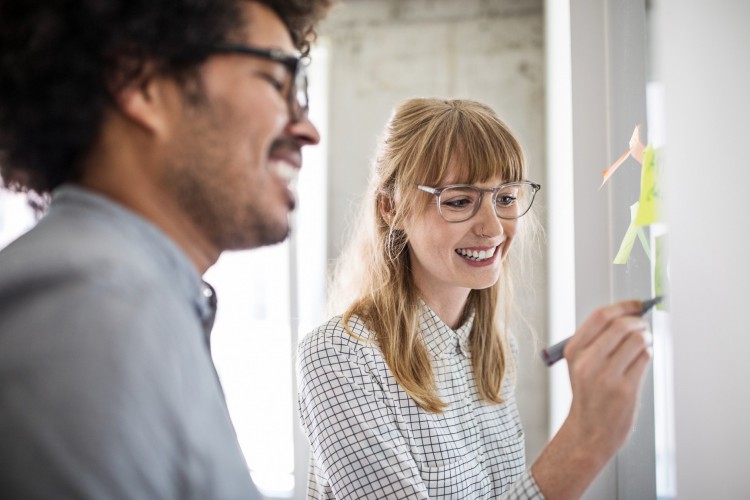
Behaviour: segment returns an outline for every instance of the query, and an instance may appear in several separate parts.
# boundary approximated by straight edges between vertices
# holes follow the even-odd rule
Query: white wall
[[[750,330],[747,313],[750,302],[750,264],[748,257],[750,214],[748,207],[750,184],[750,25],[750,3],[743,0],[660,0],[656,3],[658,19],[658,73],[665,86],[667,197],[671,252],[671,297],[674,358],[677,494],[681,500],[716,498],[747,498],[750,485],[748,450],[750,446],[750,363]]]
[[[342,4],[332,13],[322,31],[329,47],[331,74],[329,121],[329,260],[339,254],[347,219],[364,191],[376,142],[395,104],[409,97],[464,97],[477,99],[491,105],[518,135],[528,155],[531,178],[545,185],[543,15],[542,0],[461,0],[351,0]],[[547,440],[546,374],[530,336],[521,331],[521,370],[518,389],[519,404],[527,436],[528,459],[532,460]],[[526,297],[523,308],[543,342],[546,328],[546,271],[541,252],[535,263],[532,295]],[[546,205],[543,189],[539,207]]]

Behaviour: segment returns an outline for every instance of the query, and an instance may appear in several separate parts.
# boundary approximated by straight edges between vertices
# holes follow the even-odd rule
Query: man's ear
[[[147,62],[142,65],[138,74],[125,81],[120,77],[111,82],[111,89],[117,110],[128,120],[142,128],[148,133],[162,135],[168,133],[170,113],[179,102],[180,90],[179,86],[173,78],[159,74],[155,63]]]

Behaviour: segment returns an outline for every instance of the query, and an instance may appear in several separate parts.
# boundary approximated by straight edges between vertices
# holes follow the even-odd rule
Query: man
[[[0,252],[0,491],[8,498],[258,498],[231,425],[207,346],[216,298],[200,278],[224,250],[250,248],[282,241],[289,232],[288,216],[295,203],[288,183],[301,165],[300,148],[320,141],[316,128],[307,120],[306,85],[297,53],[305,54],[329,1],[150,0],[30,2],[26,0],[0,0],[0,172],[7,187],[52,197],[48,212],[35,228]]]

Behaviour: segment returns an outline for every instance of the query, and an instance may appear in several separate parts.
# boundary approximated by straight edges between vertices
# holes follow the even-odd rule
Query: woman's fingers
[[[637,301],[625,301],[601,308],[594,312],[579,330],[571,341],[572,349],[566,348],[566,355],[569,363],[585,365],[584,371],[591,375],[595,373],[604,373],[621,376],[637,358],[650,347],[652,340],[648,322],[641,317],[641,303]]]
[[[602,307],[594,311],[580,326],[571,340],[566,347],[564,353],[566,358],[570,359],[569,354],[586,348],[600,337],[602,332],[611,326],[612,322],[623,317],[640,317],[642,302],[635,300],[628,300],[619,302],[608,306]]]
[[[642,385],[644,373],[652,357],[652,350],[650,345],[645,351],[641,351],[639,355],[627,368],[624,375],[629,382],[634,384],[637,383],[639,388]]]
[[[592,453],[610,456],[621,446],[632,428],[645,371],[651,357],[650,351],[651,337],[647,322],[642,318],[642,303],[638,301],[625,301],[598,309],[581,326],[566,347],[565,355],[568,360],[573,396],[568,424],[583,436]]]
[[[646,360],[650,359],[650,347],[652,343],[652,336],[647,324],[641,320],[641,324],[637,323],[633,324],[634,328],[626,332],[619,343],[612,349],[606,362],[608,366],[606,367],[614,374],[620,376],[626,374],[633,364],[639,360],[645,354]]]

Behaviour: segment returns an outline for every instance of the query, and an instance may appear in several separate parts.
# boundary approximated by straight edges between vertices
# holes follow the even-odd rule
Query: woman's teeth
[[[270,170],[280,177],[288,186],[292,186],[295,181],[296,181],[298,173],[298,169],[293,167],[287,162],[283,160],[272,160],[269,164]]]
[[[457,249],[456,252],[463,257],[472,260],[477,261],[481,261],[489,259],[493,257],[496,250],[496,246],[488,250],[480,250],[482,251],[463,249]]]

